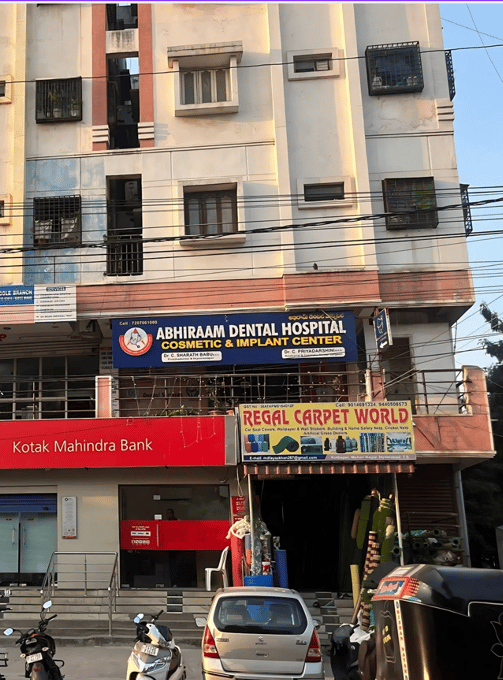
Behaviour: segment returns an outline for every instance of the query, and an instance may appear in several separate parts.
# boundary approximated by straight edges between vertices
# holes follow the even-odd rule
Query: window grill
[[[338,183],[310,184],[304,186],[304,199],[306,202],[315,201],[340,200],[344,199],[344,182]]]
[[[143,241],[142,216],[141,179],[132,177],[125,177],[117,179],[108,179],[109,197],[107,204],[107,217],[108,221],[107,236],[107,266],[106,275],[123,276],[139,275],[143,274]]]
[[[389,179],[383,180],[383,190],[385,211],[391,213],[407,213],[386,216],[386,226],[388,230],[415,228],[433,228],[438,226],[438,216],[433,176],[423,178],[411,178]]]
[[[41,357],[5,358],[0,359],[0,420],[60,419],[71,418],[95,418],[95,375],[99,372],[98,355],[78,355],[74,356],[45,356]]]
[[[43,246],[81,243],[81,196],[61,196],[56,197],[34,198],[34,205],[33,236],[34,245]]]
[[[76,78],[47,80],[38,80],[36,84],[36,123],[78,121],[82,121],[82,80],[80,76]]]
[[[470,204],[469,191],[469,184],[460,184],[461,200],[462,205],[465,228],[465,233],[467,237],[473,232],[473,228],[471,212]]]
[[[299,73],[321,71],[328,71],[332,69],[331,55],[302,56],[294,57],[294,72]]]
[[[238,232],[237,201],[236,189],[227,190],[195,192],[186,192],[184,196],[185,220],[185,230],[187,235],[208,236]]]
[[[182,100],[183,104],[199,104],[229,101],[229,69],[222,69],[217,69],[195,70],[182,72]]]
[[[422,91],[424,87],[419,42],[409,42],[384,45],[369,46],[366,50],[366,60],[369,95],[373,96],[385,94],[396,94]]]
[[[454,98],[456,93],[455,86],[454,70],[453,67],[452,52],[449,50],[445,51],[445,55],[447,74],[450,99],[452,101]]]
[[[142,230],[138,229],[124,230],[117,226],[113,219],[114,224],[109,229],[109,234],[107,238],[107,275],[126,276],[143,274],[143,247]]]

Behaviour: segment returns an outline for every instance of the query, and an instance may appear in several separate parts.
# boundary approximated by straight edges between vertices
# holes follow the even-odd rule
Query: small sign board
[[[377,347],[379,351],[383,351],[393,344],[389,319],[388,309],[384,309],[376,315],[373,320],[374,329]]]
[[[77,501],[76,497],[62,497],[62,539],[77,539]]]

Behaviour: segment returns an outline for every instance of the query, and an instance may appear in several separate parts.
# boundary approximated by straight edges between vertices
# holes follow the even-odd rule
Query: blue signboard
[[[388,310],[384,309],[374,317],[374,329],[377,347],[381,351],[393,344],[392,339],[388,314]]]
[[[115,368],[152,367],[186,365],[217,365],[280,364],[284,362],[326,361],[335,362],[357,362],[357,351],[354,313],[349,311],[329,312],[308,311],[302,312],[242,314],[225,314],[206,316],[168,317],[119,319],[113,320],[113,364]]]
[[[0,287],[0,306],[23,305],[34,305],[34,285],[13,285],[15,286]]]

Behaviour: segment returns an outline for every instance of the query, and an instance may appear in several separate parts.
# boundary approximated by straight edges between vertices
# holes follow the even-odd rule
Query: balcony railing
[[[169,373],[159,369],[122,373],[118,376],[80,376],[61,378],[50,378],[19,376],[15,379],[2,378],[0,382],[0,420],[92,418],[109,416],[120,417],[184,416],[224,414],[237,408],[240,404],[259,403],[322,403],[380,401],[410,401],[413,413],[419,415],[442,415],[487,413],[487,396],[483,369],[410,370],[400,373],[367,370],[327,371],[321,367],[301,366],[282,372],[277,371],[220,373],[201,372]]]

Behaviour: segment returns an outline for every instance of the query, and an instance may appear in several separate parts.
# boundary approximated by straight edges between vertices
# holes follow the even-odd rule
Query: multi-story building
[[[182,4],[1,4],[0,147],[0,243],[0,434],[0,583],[39,583],[52,553],[120,553],[120,582],[123,587],[201,585],[205,566],[214,565],[242,495],[256,495],[255,509],[287,550],[292,586],[344,589],[349,577],[349,534],[354,511],[373,487],[385,495],[398,492],[403,530],[446,526],[459,537],[466,532],[459,470],[494,454],[483,372],[475,367],[456,368],[450,327],[475,302],[466,246],[467,209],[454,158],[452,65],[443,45],[437,4]],[[317,405],[333,419],[352,403],[374,407],[380,425],[344,433],[335,426],[293,444],[276,420],[257,437],[238,438],[239,405]],[[388,418],[372,402],[402,402],[415,438],[386,444]],[[373,316],[386,308],[394,344],[376,343]],[[280,429],[284,447],[271,443]]]

